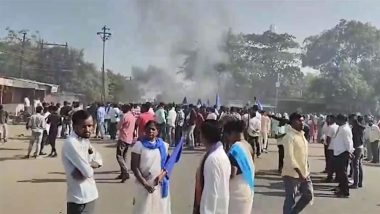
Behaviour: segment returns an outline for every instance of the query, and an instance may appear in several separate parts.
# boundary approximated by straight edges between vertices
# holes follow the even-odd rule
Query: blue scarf
[[[165,145],[162,139],[157,137],[154,144],[149,141],[150,140],[145,139],[141,141],[143,146],[146,148],[151,149],[159,149],[160,154],[161,158],[161,169],[165,169],[164,168],[167,158],[167,154]],[[167,176],[166,175],[161,183],[161,189],[162,197],[165,198],[168,196],[169,182],[169,180]]]
[[[248,159],[245,152],[244,151],[240,146],[235,143],[230,149],[228,153],[228,156],[233,157],[236,161],[239,167],[242,172],[243,177],[252,190],[254,189],[254,181],[253,172],[254,168],[252,169],[251,167]]]

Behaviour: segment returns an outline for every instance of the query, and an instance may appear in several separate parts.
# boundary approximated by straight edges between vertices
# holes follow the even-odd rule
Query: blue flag
[[[182,137],[180,141],[174,149],[170,156],[170,157],[166,162],[164,168],[167,173],[167,177],[169,178],[170,177],[175,164],[176,163],[179,161],[182,151],[183,145],[185,141],[184,137],[183,139]]]

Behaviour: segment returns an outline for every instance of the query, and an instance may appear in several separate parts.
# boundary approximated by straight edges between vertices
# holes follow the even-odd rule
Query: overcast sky
[[[84,49],[86,60],[97,64],[100,69],[101,59],[101,42],[96,33],[105,23],[109,26],[113,35],[111,40],[107,42],[107,48],[106,67],[124,74],[129,74],[132,65],[141,66],[146,66],[159,60],[158,52],[151,51],[141,42],[140,35],[136,33],[140,23],[141,11],[137,9],[135,1],[119,0],[0,0],[0,37],[5,35],[7,26],[14,30],[27,29],[33,31],[38,30],[43,39],[49,42],[61,43],[68,42],[70,46],[77,48]],[[365,22],[369,22],[380,28],[380,1],[374,0],[348,0],[315,0],[280,0],[276,1],[266,0],[259,1],[253,0],[204,0],[198,2],[197,10],[199,10],[195,16],[201,15],[213,19],[213,9],[223,10],[228,21],[225,22],[226,28],[231,27],[234,32],[255,33],[260,33],[268,29],[271,24],[275,25],[278,33],[285,32],[295,35],[298,41],[302,41],[307,36],[316,34],[337,24],[340,19],[353,19]],[[191,0],[176,0],[185,4]],[[161,1],[168,5],[170,1]]]

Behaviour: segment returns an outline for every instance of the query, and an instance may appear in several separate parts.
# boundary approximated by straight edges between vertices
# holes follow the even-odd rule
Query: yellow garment
[[[284,164],[282,172],[282,176],[288,176],[296,178],[300,178],[298,174],[295,170],[297,167],[305,178],[309,175],[308,158],[308,143],[304,135],[304,131],[298,131],[292,128],[289,128],[286,135],[284,136],[282,141],[284,146]]]

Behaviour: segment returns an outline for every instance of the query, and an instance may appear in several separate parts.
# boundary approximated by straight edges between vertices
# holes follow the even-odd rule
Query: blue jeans
[[[300,181],[300,179],[287,176],[283,176],[283,180],[285,188],[285,199],[283,207],[283,214],[297,214],[301,212],[310,202],[313,198],[313,187],[312,182],[309,175],[306,180],[307,181]],[[301,193],[301,197],[297,202],[296,204],[295,199],[295,198],[298,191]]]

